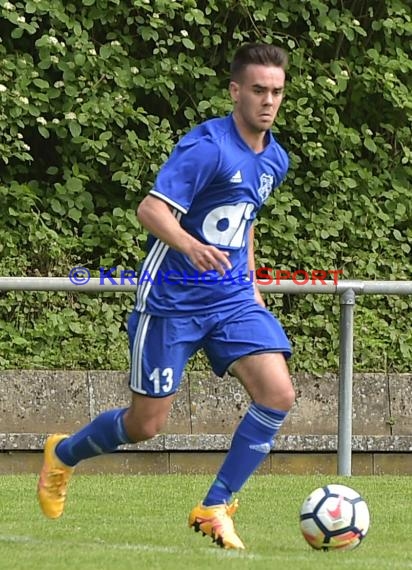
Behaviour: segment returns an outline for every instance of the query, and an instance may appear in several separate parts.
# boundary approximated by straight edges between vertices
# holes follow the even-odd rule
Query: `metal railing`
[[[354,310],[357,295],[412,295],[412,281],[377,281],[341,280],[336,282],[329,280],[317,283],[300,283],[296,281],[283,280],[278,282],[260,282],[259,289],[265,293],[292,294],[326,294],[339,295],[340,299],[339,352],[339,386],[338,409],[338,447],[337,451],[338,465],[338,475],[352,475],[352,403],[353,381],[353,338]],[[7,291],[69,291],[94,292],[132,292],[136,291],[136,285],[107,283],[101,284],[99,278],[91,278],[86,284],[78,285],[72,283],[68,277],[0,277],[0,290]]]

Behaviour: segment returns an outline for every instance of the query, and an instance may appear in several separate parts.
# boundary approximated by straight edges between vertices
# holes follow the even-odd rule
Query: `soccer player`
[[[50,518],[58,518],[64,510],[67,485],[76,465],[82,460],[113,451],[123,444],[147,440],[159,433],[166,421],[186,363],[197,350],[203,348],[216,375],[221,376],[228,372],[241,382],[251,399],[247,412],[235,430],[229,451],[203,501],[193,508],[189,516],[189,526],[208,535],[222,548],[243,549],[244,545],[234,529],[232,517],[237,508],[237,498],[232,502],[232,495],[240,490],[270,452],[276,435],[294,401],[294,392],[286,362],[291,353],[290,344],[279,322],[264,306],[263,299],[250,277],[255,268],[253,223],[259,210],[271,191],[281,183],[288,169],[287,154],[270,132],[284,95],[287,55],[281,48],[265,44],[245,44],[238,49],[232,62],[229,90],[233,103],[233,114],[204,122],[183,137],[159,172],[153,188],[138,207],[137,217],[150,234],[148,253],[143,265],[135,308],[127,322],[131,351],[131,402],[128,408],[105,411],[74,435],[54,434],[47,439],[44,452],[44,463],[38,485],[38,496],[43,513]]]

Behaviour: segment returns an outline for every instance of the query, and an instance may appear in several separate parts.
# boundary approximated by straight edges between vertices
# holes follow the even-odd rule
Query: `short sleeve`
[[[185,214],[188,212],[195,196],[203,189],[208,186],[216,175],[219,161],[219,148],[209,137],[197,138],[185,136],[176,146],[170,157],[164,164],[158,174],[150,194],[158,197]]]

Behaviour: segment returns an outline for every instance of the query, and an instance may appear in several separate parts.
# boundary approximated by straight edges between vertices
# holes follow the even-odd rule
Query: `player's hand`
[[[188,255],[191,261],[199,271],[204,272],[212,270],[216,270],[219,274],[223,276],[227,270],[231,270],[232,265],[229,259],[229,253],[225,251],[222,251],[213,246],[205,245],[199,242],[199,243],[192,247]]]

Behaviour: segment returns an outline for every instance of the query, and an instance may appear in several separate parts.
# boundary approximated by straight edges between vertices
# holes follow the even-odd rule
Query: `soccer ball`
[[[366,535],[368,531],[370,520],[368,506],[362,497],[353,489],[343,485],[335,484],[329,484],[312,492],[303,502],[300,513],[300,528],[305,540],[316,550],[351,550],[358,546]]]

